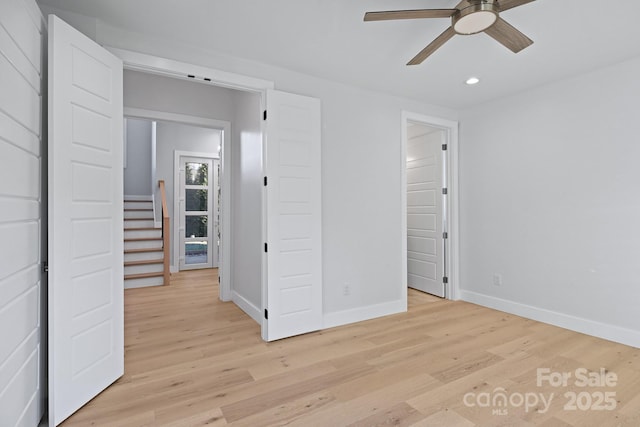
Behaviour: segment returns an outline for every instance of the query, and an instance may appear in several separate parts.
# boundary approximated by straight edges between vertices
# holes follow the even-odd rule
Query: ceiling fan
[[[364,21],[374,21],[408,19],[437,18],[451,18],[451,26],[447,29],[413,58],[407,65],[416,65],[422,62],[456,34],[469,35],[484,32],[515,53],[531,45],[534,42],[499,16],[501,12],[529,3],[536,0],[463,0],[453,9],[426,9],[391,11],[367,12],[364,17]]]

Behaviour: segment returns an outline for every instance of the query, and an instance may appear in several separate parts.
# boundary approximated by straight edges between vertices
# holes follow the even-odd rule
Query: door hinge
[[[448,149],[448,145],[446,144],[442,144],[442,150],[445,151]]]
[[[448,189],[447,188],[443,188],[442,190],[442,194],[445,195],[449,194],[448,193]]]
[[[266,309],[264,309],[264,315],[265,319],[268,319],[268,310]]]
[[[267,118],[267,110],[264,110],[263,115],[263,120],[265,120],[266,122]]]
[[[443,282],[444,284],[448,284],[448,277],[446,276],[443,277]]]
[[[264,251],[265,253],[268,252],[268,246],[266,242],[264,244]]]
[[[49,271],[48,263],[49,262],[46,261],[42,262],[42,272],[44,273],[48,273]]]
[[[265,175],[264,180],[264,186],[267,186],[267,178]]]
[[[448,239],[448,234],[447,232],[443,232],[443,239]]]

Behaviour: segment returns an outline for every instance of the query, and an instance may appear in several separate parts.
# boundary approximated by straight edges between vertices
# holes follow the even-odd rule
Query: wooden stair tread
[[[125,238],[124,241],[126,242],[145,241],[161,241],[164,239],[161,237],[145,237],[141,238]]]
[[[125,275],[124,278],[125,280],[134,279],[152,278],[155,277],[163,277],[163,272],[154,272],[152,273],[143,273],[137,274]]]
[[[151,248],[131,249],[125,249],[124,252],[125,254],[132,253],[137,253],[156,252],[163,252],[163,248],[162,247],[159,247],[155,248]]]
[[[151,227],[137,227],[135,228],[124,228],[124,231],[151,231],[156,230],[161,231],[162,229],[163,228]]]
[[[124,262],[124,266],[134,266],[145,265],[162,264],[164,263],[163,259],[156,259],[152,260],[148,260],[130,261]]]

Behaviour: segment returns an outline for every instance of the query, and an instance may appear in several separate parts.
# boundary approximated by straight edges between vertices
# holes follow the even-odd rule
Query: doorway
[[[403,280],[407,287],[448,299],[458,299],[458,207],[457,198],[458,181],[457,177],[458,169],[457,155],[458,151],[458,122],[402,111],[401,129],[402,133],[402,180],[401,184]]]
[[[178,178],[180,187],[179,208],[179,233],[180,237],[179,248],[179,264],[180,270],[211,268],[218,268],[218,202],[217,198],[218,190],[216,170],[220,164],[218,159],[203,157],[179,156]]]
[[[231,300],[229,281],[231,266],[231,211],[230,194],[231,196],[230,159],[225,157],[231,145],[231,122],[219,120],[141,108],[124,107],[125,117],[156,122],[154,137],[156,141],[154,153],[154,180],[164,180],[167,188],[167,199],[171,222],[171,272],[175,273],[181,270],[180,260],[186,248],[183,241],[186,234],[185,223],[180,214],[180,201],[184,199],[184,190],[181,191],[180,160],[181,156],[201,158],[211,162],[212,166],[207,168],[212,174],[207,178],[217,190],[211,189],[207,197],[213,205],[210,211],[219,213],[212,218],[215,228],[210,233],[207,228],[207,235],[212,238],[207,247],[207,254],[212,246],[216,252],[211,252],[211,261],[216,262],[221,274],[220,298],[224,301]],[[198,262],[199,268],[210,268]],[[226,287],[222,274],[227,278]],[[228,173],[223,173],[226,164]],[[154,196],[159,200],[159,193]],[[195,214],[199,211],[191,211]]]

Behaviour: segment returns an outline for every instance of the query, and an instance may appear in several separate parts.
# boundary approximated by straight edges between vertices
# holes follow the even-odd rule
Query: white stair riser
[[[153,212],[151,211],[126,211],[125,209],[124,213],[124,217],[125,219],[132,218],[153,218]]]
[[[124,227],[125,229],[132,228],[145,228],[154,227],[155,225],[154,221],[152,220],[143,220],[129,221],[125,219],[124,222]]]
[[[162,259],[163,257],[163,253],[160,249],[160,251],[149,252],[135,253],[124,253],[124,262],[131,261],[151,260]]]
[[[124,234],[124,239],[137,238],[158,238],[158,239],[162,238],[162,229],[144,230],[129,230],[125,229]]]
[[[150,264],[146,265],[124,266],[124,275],[141,274],[146,273],[163,272],[163,264]]]
[[[162,240],[154,240],[150,241],[124,241],[124,250],[132,249],[136,249],[161,248],[162,246]]]
[[[124,201],[124,209],[153,209],[153,205],[151,201]]]
[[[128,279],[124,281],[124,288],[129,289],[142,287],[157,286],[163,286],[163,277],[151,277],[153,278],[132,279]]]

